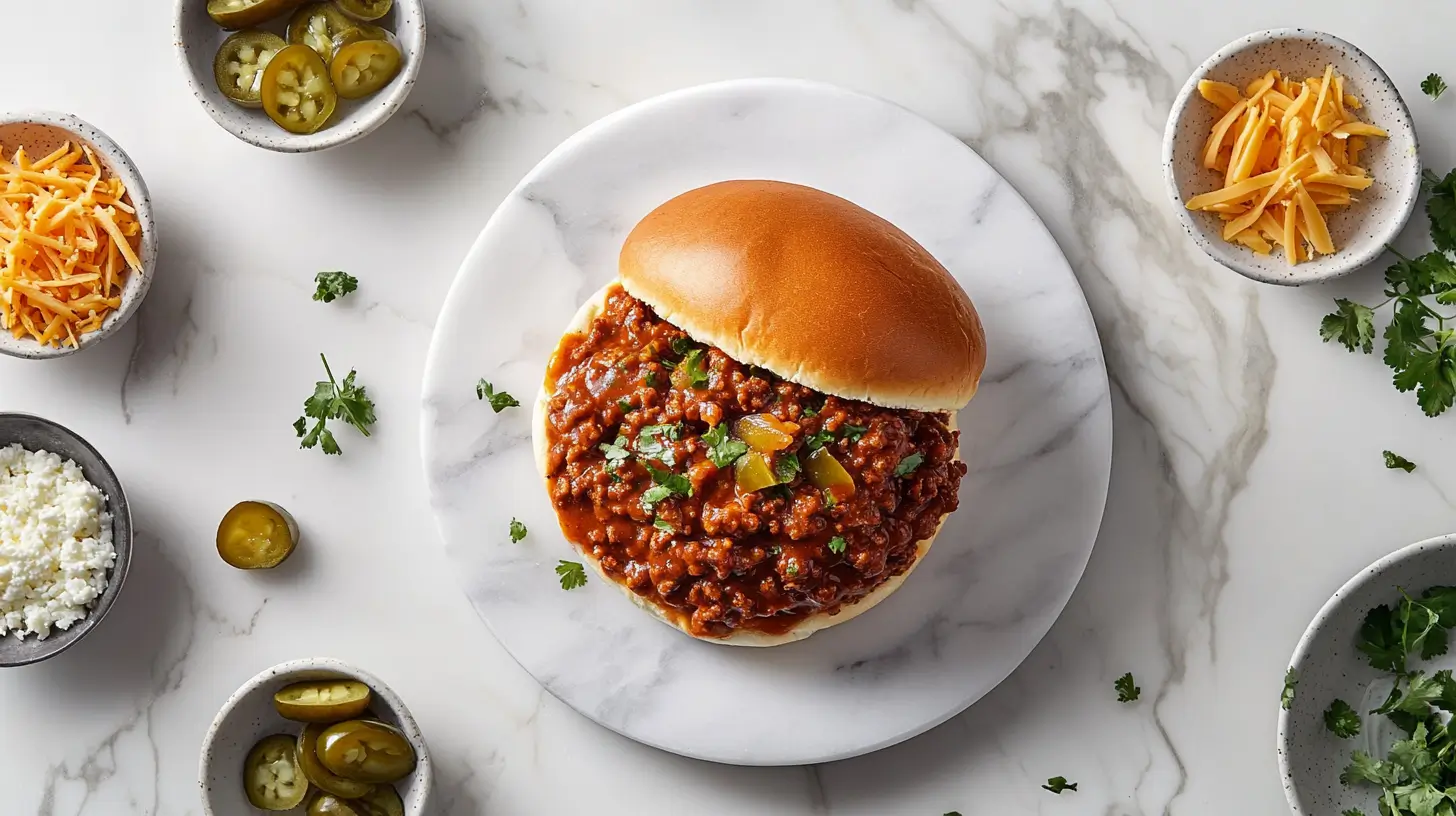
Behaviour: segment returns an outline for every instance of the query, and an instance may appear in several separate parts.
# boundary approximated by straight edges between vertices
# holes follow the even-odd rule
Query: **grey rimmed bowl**
[[[1376,814],[1376,788],[1343,786],[1339,778],[1355,749],[1383,758],[1398,732],[1383,718],[1366,717],[1359,736],[1340,740],[1326,729],[1322,714],[1335,698],[1343,699],[1363,715],[1380,704],[1390,689],[1389,674],[1372,668],[1355,646],[1365,615],[1377,605],[1398,603],[1402,589],[1415,596],[1433,585],[1456,585],[1456,534],[1449,534],[1410,545],[1374,562],[1342,586],[1319,610],[1298,643],[1290,662],[1298,681],[1292,707],[1279,711],[1277,753],[1285,792],[1292,812],[1298,816],[1327,816],[1353,808]],[[1456,667],[1456,655],[1449,655],[1430,661],[1416,661],[1415,667],[1429,672]]]
[[[120,480],[104,458],[83,438],[59,424],[37,416],[15,413],[0,413],[0,449],[18,443],[30,451],[45,450],[73,461],[81,468],[86,479],[101,490],[107,498],[107,508],[111,512],[115,562],[109,572],[107,587],[91,607],[86,617],[64,630],[54,630],[44,641],[31,636],[21,639],[12,634],[0,636],[0,667],[22,666],[51,658],[71,647],[95,629],[111,608],[122,589],[131,559],[133,530],[129,506]]]
[[[400,729],[413,745],[418,760],[412,775],[394,785],[404,802],[406,816],[423,816],[429,803],[433,782],[432,764],[426,740],[402,699],[377,676],[333,658],[308,658],[279,663],[255,675],[230,696],[212,722],[203,741],[198,775],[204,816],[254,816],[259,812],[249,804],[243,786],[243,771],[247,754],[258,741],[272,734],[297,734],[303,725],[283,719],[273,707],[272,695],[290,683],[313,680],[356,679],[369,686],[375,698],[370,711],[379,719]]]
[[[142,230],[139,255],[143,270],[141,275],[129,274],[122,288],[120,308],[112,312],[97,331],[79,337],[77,348],[44,346],[30,338],[15,338],[8,331],[0,330],[0,354],[27,359],[49,359],[67,356],[100,343],[117,332],[136,312],[149,289],[155,273],[159,243],[149,193],[141,174],[125,151],[99,128],[71,114],[49,111],[0,113],[0,155],[8,162],[18,146],[23,146],[30,157],[39,159],[70,141],[89,145],[106,173],[123,181]]]
[[[289,153],[311,152],[341,146],[365,137],[394,115],[403,105],[418,77],[426,42],[426,19],[422,0],[395,0],[390,13],[374,23],[395,32],[403,60],[400,73],[381,91],[358,101],[339,99],[339,107],[331,122],[314,134],[293,134],[275,125],[261,109],[244,108],[228,100],[217,87],[213,74],[213,61],[219,47],[232,32],[219,28],[206,13],[207,0],[176,0],[174,24],[174,40],[186,79],[196,99],[217,125],[248,144],[274,151]],[[259,27],[287,38],[285,28],[289,15],[304,2],[295,2],[284,15]]]
[[[1421,173],[1416,133],[1409,110],[1391,79],[1370,57],[1349,42],[1324,32],[1286,28],[1256,32],[1227,44],[1194,71],[1173,104],[1164,135],[1163,162],[1170,202],[1189,236],[1209,256],[1230,269],[1258,281],[1284,285],[1300,285],[1338,278],[1373,262],[1397,236],[1413,212],[1420,189]],[[1371,171],[1376,183],[1359,194],[1360,201],[1326,217],[1337,252],[1290,266],[1279,249],[1267,256],[1221,239],[1222,222],[1215,214],[1188,211],[1184,203],[1194,195],[1222,187],[1222,179],[1216,171],[1202,167],[1201,150],[1221,112],[1197,93],[1198,82],[1205,79],[1228,82],[1242,88],[1272,69],[1297,78],[1322,75],[1328,63],[1347,79],[1346,92],[1355,94],[1364,106],[1360,118],[1388,130],[1389,139],[1369,139],[1361,161]]]

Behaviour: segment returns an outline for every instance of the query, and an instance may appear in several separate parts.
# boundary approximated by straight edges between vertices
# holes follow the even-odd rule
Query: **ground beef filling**
[[[918,542],[934,535],[942,516],[955,510],[964,465],[954,460],[957,438],[945,414],[890,409],[825,395],[732,360],[717,349],[700,344],[615,286],[587,333],[567,338],[553,361],[547,380],[556,384],[547,408],[548,476],[551,496],[567,538],[598,560],[606,573],[702,637],[724,637],[742,629],[780,635],[811,614],[833,614],[913,566]],[[766,414],[800,426],[790,447],[775,455],[775,469],[785,483],[754,492],[738,489],[732,467],[714,464],[702,436],[713,428],[751,414]],[[853,495],[829,495],[792,468],[820,444],[854,477]]]

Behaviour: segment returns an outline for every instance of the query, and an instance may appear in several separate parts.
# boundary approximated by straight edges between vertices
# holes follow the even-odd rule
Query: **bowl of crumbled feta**
[[[129,510],[118,477],[97,451],[81,437],[49,420],[25,414],[0,413],[0,667],[25,665],[52,657],[79,641],[105,616],[121,589],[130,559],[132,530]]]

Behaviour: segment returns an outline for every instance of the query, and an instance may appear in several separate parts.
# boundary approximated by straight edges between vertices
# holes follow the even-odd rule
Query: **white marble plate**
[[[1047,632],[1079,581],[1098,530],[1110,474],[1111,424],[1109,389],[1097,334],[1082,292],[1054,240],[1025,202],[991,167],[955,138],[895,105],[832,87],[799,81],[744,80],[690,89],[650,100],[603,119],[566,141],[530,173],[496,211],[461,268],[437,325],[425,376],[421,438],[428,482],[451,562],[472,603],[506,648],[553,694],[588,717],[628,737],[682,755],[735,764],[775,765],[820,762],[866,753],[914,736],[960,712],[1003,680]],[[482,376],[529,404],[562,331],[581,302],[615,275],[618,249],[629,229],[657,204],[687,189],[732,178],[769,178],[807,184],[850,199],[897,224],[933,252],[969,291],[985,323],[991,355],[980,395],[959,416],[967,475],[960,504],[924,563],[895,595],[864,616],[791,645],[768,649],[732,648],[696,641],[638,611],[615,589],[596,581],[570,593],[559,589],[553,566],[577,555],[561,534],[532,460],[528,407],[495,414],[472,393]],[[529,537],[513,545],[506,532],[513,516],[529,526]]]

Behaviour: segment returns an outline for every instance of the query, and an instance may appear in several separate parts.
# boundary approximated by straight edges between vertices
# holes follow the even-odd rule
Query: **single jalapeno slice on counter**
[[[239,569],[271,569],[286,560],[296,548],[298,533],[294,520],[280,507],[267,502],[245,501],[236,505],[224,516],[217,533],[216,542],[219,555],[229,565]]]
[[[330,2],[318,2],[302,6],[292,15],[288,28],[288,43],[308,45],[327,62],[331,60],[334,52],[335,39],[359,24],[347,17]]]
[[[372,692],[366,684],[356,680],[325,680],[294,683],[279,690],[274,696],[274,706],[281,716],[294,721],[310,723],[334,723],[358,717],[366,711],[372,699]]]
[[[367,805],[360,801],[335,796],[325,792],[315,794],[310,800],[306,810],[306,816],[376,816],[375,810]]]
[[[361,801],[375,811],[375,816],[405,816],[404,804],[398,792],[390,785],[376,785],[371,792],[362,797]]]
[[[301,732],[297,741],[297,754],[300,767],[304,776],[310,783],[323,792],[342,799],[355,799],[366,796],[374,790],[373,784],[343,778],[331,772],[323,766],[317,755],[318,739],[329,726],[324,723],[310,723]]]
[[[402,58],[399,48],[388,39],[361,39],[341,46],[336,50],[330,69],[331,77],[338,94],[347,99],[358,99],[377,92],[391,81],[399,72]]]
[[[321,129],[331,118],[336,108],[338,96],[329,78],[327,66],[317,52],[305,45],[290,45],[274,56],[262,78],[261,96],[264,110],[273,121],[285,130],[297,134],[311,134]]]
[[[233,30],[256,26],[282,14],[297,4],[300,0],[208,0],[207,11],[212,20],[223,28]]]
[[[247,756],[244,769],[244,781],[248,800],[255,807],[269,811],[283,811],[292,809],[302,803],[308,791],[308,783],[298,765],[294,737],[280,734],[267,737],[256,744]]]
[[[273,57],[288,45],[283,39],[272,33],[255,29],[238,32],[228,37],[219,49],[214,60],[214,79],[220,91],[231,101],[244,107],[255,108],[261,107],[260,91],[262,74]]]
[[[344,778],[371,783],[391,783],[408,775],[415,768],[416,758],[413,747],[402,733],[393,727],[381,722],[370,720],[353,720],[331,726],[319,737],[317,747],[319,758],[329,771]]]
[[[371,22],[384,17],[392,8],[393,0],[336,0],[338,7],[347,15],[357,20]]]

